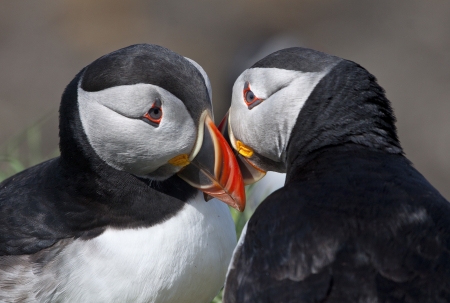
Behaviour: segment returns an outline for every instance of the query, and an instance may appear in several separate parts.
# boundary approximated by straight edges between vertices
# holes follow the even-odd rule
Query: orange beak
[[[192,186],[204,192],[206,195],[217,198],[232,207],[240,211],[244,210],[246,201],[243,181],[239,166],[235,158],[232,150],[208,114],[205,111],[201,119],[201,127],[194,150],[189,157],[189,164],[182,169],[178,174],[185,181]]]
[[[242,144],[242,142],[236,140],[233,135],[228,121],[229,119],[229,112],[227,112],[225,116],[219,125],[219,129],[230,146],[235,147],[235,153],[237,162],[241,171],[243,177],[243,181],[245,185],[253,184],[261,179],[266,175],[266,171],[262,170],[253,163],[252,163],[250,159],[254,151]]]

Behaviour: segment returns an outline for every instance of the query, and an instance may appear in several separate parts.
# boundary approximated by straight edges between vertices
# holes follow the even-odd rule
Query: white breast
[[[58,267],[57,276],[59,284],[53,300],[59,302],[150,302],[158,303],[162,302],[209,303],[223,285],[227,269],[236,241],[235,228],[228,207],[223,203],[215,199],[206,203],[199,191],[196,199],[187,204],[177,215],[162,223],[149,228],[120,230],[108,229],[98,237],[88,241],[76,240],[67,247],[53,264]]]

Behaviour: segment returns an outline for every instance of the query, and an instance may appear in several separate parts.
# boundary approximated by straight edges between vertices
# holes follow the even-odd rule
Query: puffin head
[[[242,210],[245,205],[245,196],[240,172],[231,150],[213,122],[210,82],[204,70],[195,62],[160,46],[145,44],[138,44],[121,49],[101,57],[83,69],[68,86],[63,96],[60,111],[60,146],[62,158],[80,159],[78,164],[92,167],[101,162],[117,170],[152,180],[164,180],[176,174],[194,187],[198,188],[210,196],[218,198],[233,207]],[[92,159],[83,159],[90,158],[100,158],[97,162]]]
[[[376,82],[376,78],[356,63],[317,51],[305,48],[296,47],[277,51],[259,61],[240,75],[235,82],[233,87],[231,107],[219,127],[222,132],[236,151],[245,183],[250,184],[262,178],[268,170],[286,173],[291,162],[304,162],[309,153],[328,146],[351,143],[384,150],[393,153],[402,153],[401,148],[397,138],[394,115],[382,88]]]

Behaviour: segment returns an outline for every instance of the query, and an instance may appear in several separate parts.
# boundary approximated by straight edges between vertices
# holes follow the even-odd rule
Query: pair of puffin
[[[251,183],[264,176],[265,171],[286,172],[285,186],[271,194],[257,209],[245,227],[233,256],[226,279],[223,303],[251,302],[266,303],[316,302],[331,303],[353,302],[364,303],[387,302],[391,303],[410,302],[425,303],[450,302],[450,204],[412,165],[404,155],[397,134],[394,115],[390,103],[373,75],[356,63],[309,49],[301,48],[289,48],[274,53],[259,61],[240,75],[234,84],[230,111],[219,127],[235,150],[245,183]]]
[[[212,120],[211,88],[207,75],[197,63],[160,46],[141,44],[121,49],[99,58],[79,72],[64,91],[60,108],[60,146],[61,156],[40,164],[13,176],[0,184],[0,302],[65,302],[84,303],[141,302],[164,303],[168,302],[209,303],[222,287],[236,241],[235,227],[227,205],[210,197],[216,197],[241,211],[245,205],[245,194],[241,175],[233,153]]]
[[[209,302],[221,287],[236,240],[234,226],[226,205],[216,200],[204,202],[214,196],[241,211],[246,204],[242,184],[257,181],[269,170],[288,173],[285,186],[268,197],[258,208],[248,223],[234,253],[226,279],[224,302],[450,302],[450,205],[405,158],[396,134],[395,119],[389,102],[373,76],[355,63],[308,49],[295,48],[278,51],[256,63],[236,80],[229,115],[220,126],[237,154],[237,159],[212,121],[211,88],[206,74],[197,63],[156,45],[134,45],[99,58],[80,72],[68,86],[63,94],[60,111],[60,156],[16,175],[0,184],[0,302]]]

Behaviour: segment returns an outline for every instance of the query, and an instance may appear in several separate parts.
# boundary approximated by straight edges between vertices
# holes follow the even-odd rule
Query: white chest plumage
[[[236,244],[235,228],[227,206],[216,199],[206,203],[200,193],[195,200],[189,202],[177,215],[162,223],[149,228],[121,230],[109,229],[96,238],[87,241],[79,240],[73,242],[64,249],[53,265],[60,267],[57,271],[58,286],[51,300],[57,302],[122,302],[146,302],[159,303],[174,302],[195,303],[210,302],[223,285],[227,268]]]

